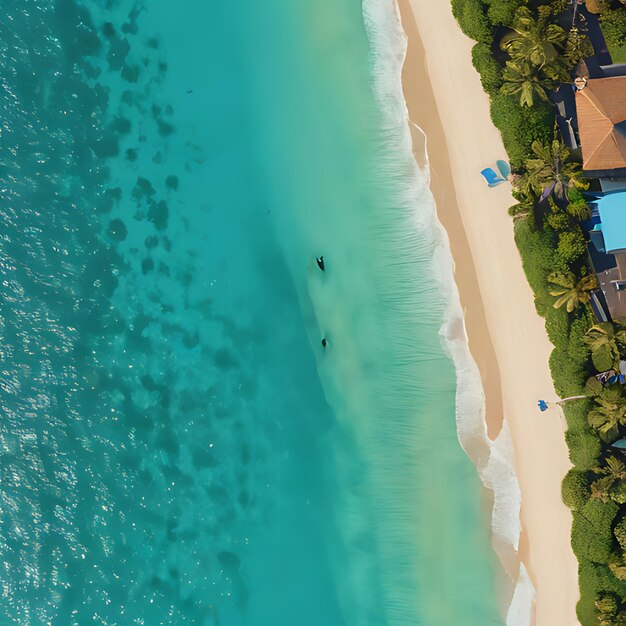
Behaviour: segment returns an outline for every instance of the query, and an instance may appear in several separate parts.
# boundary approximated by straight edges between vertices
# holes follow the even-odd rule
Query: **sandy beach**
[[[570,546],[571,514],[560,499],[560,482],[570,466],[562,422],[557,412],[540,413],[536,407],[537,399],[556,399],[548,364],[551,348],[542,319],[537,315],[513,237],[513,224],[506,210],[514,203],[508,183],[490,190],[480,175],[480,170],[507,156],[499,133],[490,120],[488,98],[470,61],[473,42],[462,33],[453,17],[449,0],[398,0],[409,46],[403,79],[410,120],[425,132],[432,179],[431,185],[437,204],[438,214],[449,235],[471,351],[479,367],[486,395],[488,432],[493,439],[506,419],[515,447],[515,463],[522,494],[520,557],[526,566],[536,589],[535,624],[539,626],[571,626],[577,623],[575,608],[578,598],[577,563]]]

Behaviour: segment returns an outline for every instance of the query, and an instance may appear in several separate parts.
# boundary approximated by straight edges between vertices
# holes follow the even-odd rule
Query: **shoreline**
[[[490,439],[494,440],[502,429],[503,413],[501,379],[496,356],[487,323],[473,259],[466,234],[460,219],[460,213],[454,189],[445,184],[453,179],[446,139],[425,62],[425,50],[408,0],[398,0],[404,30],[408,40],[407,56],[403,68],[403,89],[411,121],[421,129],[426,138],[431,191],[435,199],[438,217],[448,235],[455,265],[455,277],[463,309],[470,351],[479,369],[485,393],[487,430]],[[415,146],[419,140],[412,131]]]
[[[515,453],[514,463],[522,495],[521,521],[522,527],[518,556],[528,571],[537,593],[533,623],[539,626],[569,626],[577,622],[575,607],[578,596],[577,563],[570,546],[571,513],[561,501],[560,483],[570,464],[560,420],[553,414],[539,414],[535,404],[538,397],[555,398],[548,362],[551,349],[542,319],[537,315],[513,237],[513,225],[506,211],[514,202],[507,184],[489,190],[478,172],[499,158],[506,158],[500,135],[491,122],[487,95],[483,92],[479,77],[471,63],[472,42],[463,34],[452,16],[449,0],[434,4],[426,0],[397,0],[409,48],[403,71],[403,86],[410,120],[426,134],[432,189],[439,218],[448,234],[471,354],[479,367],[486,400],[486,427],[489,438],[494,441],[506,420]],[[425,143],[412,132],[417,159]],[[507,571],[512,564],[502,562]],[[419,28],[420,22],[429,28]]]

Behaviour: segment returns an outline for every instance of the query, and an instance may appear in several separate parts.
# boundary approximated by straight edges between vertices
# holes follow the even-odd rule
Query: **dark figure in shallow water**
[[[322,347],[325,349],[327,347],[328,343],[327,339],[324,336],[321,341]]]
[[[321,271],[325,271],[325,268],[324,257],[322,256],[318,257],[316,257],[316,260],[317,264]]]

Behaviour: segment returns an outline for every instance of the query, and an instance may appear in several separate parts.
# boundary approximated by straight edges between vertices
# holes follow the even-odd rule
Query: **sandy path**
[[[480,369],[486,393],[489,434],[496,435],[503,415],[509,426],[516,453],[516,468],[522,492],[522,523],[524,530],[520,552],[536,588],[536,626],[571,626],[577,623],[575,607],[578,597],[577,564],[570,546],[571,515],[560,499],[560,481],[570,466],[562,425],[557,413],[540,413],[536,407],[537,398],[555,399],[548,363],[551,350],[542,319],[537,315],[513,237],[512,223],[506,209],[514,203],[508,183],[489,190],[478,172],[506,155],[500,136],[490,119],[488,98],[471,63],[472,42],[461,32],[452,15],[449,0],[400,0],[403,22],[410,42],[404,80],[411,119],[426,132],[432,173],[432,186],[441,219],[448,232],[456,267],[455,273],[466,317],[470,348]]]

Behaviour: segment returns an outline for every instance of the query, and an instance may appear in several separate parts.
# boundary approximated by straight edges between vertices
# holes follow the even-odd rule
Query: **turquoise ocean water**
[[[503,623],[496,607],[493,558],[478,476],[458,443],[455,427],[455,370],[439,336],[448,305],[446,291],[433,275],[433,260],[443,244],[433,220],[426,174],[418,172],[406,149],[399,157],[384,98],[372,78],[376,55],[371,23],[366,29],[360,0],[286,0],[223,2],[215,0],[3,0],[0,28],[0,392],[0,625],[390,626],[484,626]],[[319,272],[313,258],[325,256],[327,272]]]

